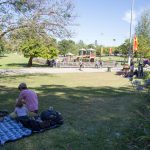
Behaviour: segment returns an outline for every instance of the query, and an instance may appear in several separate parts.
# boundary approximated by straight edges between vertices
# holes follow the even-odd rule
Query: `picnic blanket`
[[[3,120],[1,121],[0,122],[0,145],[3,145],[5,142],[12,141],[22,138],[26,136],[28,136],[32,134],[32,131],[30,129],[23,127],[23,125],[21,123],[17,122],[9,117],[10,116],[5,116]]]
[[[46,110],[42,112],[40,116],[34,118],[30,118],[26,120],[18,120],[18,121],[11,118],[7,115],[9,114],[4,111],[0,111],[0,118],[3,118],[1,119],[0,120],[0,145],[2,145],[9,141],[14,141],[18,139],[20,139],[26,136],[29,136],[34,133],[39,133],[49,129],[52,129],[58,127],[64,123],[63,118],[60,112],[58,112],[54,110]]]

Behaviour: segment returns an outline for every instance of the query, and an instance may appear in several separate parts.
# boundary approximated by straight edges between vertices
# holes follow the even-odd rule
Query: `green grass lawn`
[[[9,54],[5,54],[4,56],[0,56],[0,69],[17,69],[27,67],[28,59],[30,58],[26,58],[22,55],[20,55],[16,53],[11,53]],[[39,67],[48,66],[46,65],[41,65],[34,62],[33,63],[33,67]]]
[[[26,82],[30,89],[34,90],[38,93],[39,99],[40,112],[50,106],[52,106],[57,110],[61,112],[64,118],[64,125],[56,129],[49,130],[42,133],[32,135],[32,136],[19,140],[15,142],[6,143],[3,147],[0,147],[1,150],[48,150],[118,150],[128,150],[130,141],[133,133],[127,132],[128,129],[134,127],[134,121],[136,121],[137,117],[135,113],[136,108],[140,105],[142,101],[141,97],[137,96],[132,90],[131,86],[128,80],[119,76],[117,76],[111,73],[81,73],[79,74],[72,73],[68,74],[32,75],[6,76],[0,76],[0,109],[7,109],[13,112],[15,100],[20,92],[17,89],[17,87],[20,82]]]
[[[16,53],[11,53],[13,54],[5,54],[5,55],[0,57],[0,68],[16,68],[25,67],[27,65],[28,59],[23,57],[23,56]]]

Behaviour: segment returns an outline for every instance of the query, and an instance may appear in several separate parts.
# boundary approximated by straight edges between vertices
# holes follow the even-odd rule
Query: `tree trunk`
[[[28,67],[31,67],[32,66],[32,62],[33,58],[31,55],[28,62]]]

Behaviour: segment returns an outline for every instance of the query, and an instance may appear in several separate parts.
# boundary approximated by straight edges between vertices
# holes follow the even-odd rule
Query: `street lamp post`
[[[135,0],[132,0],[131,10],[131,14],[130,27],[130,45],[128,55],[129,55],[128,60],[128,65],[130,65],[131,59],[132,55],[131,57],[132,53],[131,55],[132,51],[131,53],[132,47],[132,25],[133,15],[134,1]]]

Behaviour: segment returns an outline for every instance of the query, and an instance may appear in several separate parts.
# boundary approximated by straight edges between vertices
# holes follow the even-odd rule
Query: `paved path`
[[[35,68],[31,68],[17,69],[0,69],[0,74],[12,75],[19,74],[31,74],[40,73],[45,74],[45,73],[49,74],[54,73],[75,73],[90,72],[106,72],[107,70],[107,68],[98,69],[94,68],[83,68],[81,72],[79,69],[80,68],[39,68],[39,67],[37,68],[33,67]],[[118,71],[121,69],[119,68],[113,68],[110,70],[114,71]]]

